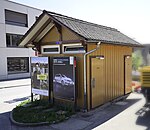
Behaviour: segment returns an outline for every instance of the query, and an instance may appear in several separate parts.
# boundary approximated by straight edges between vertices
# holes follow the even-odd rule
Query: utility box
[[[150,89],[150,66],[147,66],[143,67],[141,70],[140,68],[141,76],[141,81],[142,87],[149,87]]]
[[[146,104],[149,103],[150,99],[150,66],[147,66],[143,67],[141,70],[140,68],[141,76],[141,80],[142,92],[144,95],[146,99]]]

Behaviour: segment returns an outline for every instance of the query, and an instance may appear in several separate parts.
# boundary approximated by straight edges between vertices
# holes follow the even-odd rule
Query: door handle
[[[91,81],[91,87],[94,88],[95,88],[95,78],[92,78]]]

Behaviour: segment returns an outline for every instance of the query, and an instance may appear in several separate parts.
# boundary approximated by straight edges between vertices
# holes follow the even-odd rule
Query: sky
[[[143,44],[145,44],[150,43],[150,0],[10,0],[12,1],[30,6],[44,10],[46,10],[58,13],[72,17],[84,20],[90,22],[118,29],[121,32],[133,39]]]

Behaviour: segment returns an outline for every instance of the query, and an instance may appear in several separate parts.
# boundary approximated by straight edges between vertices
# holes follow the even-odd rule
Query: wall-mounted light
[[[104,58],[104,56],[100,56],[100,59],[103,60]]]
[[[104,59],[104,56],[102,55],[100,56],[95,57],[99,59],[102,60]]]
[[[129,55],[127,55],[126,58],[128,59],[132,56]]]

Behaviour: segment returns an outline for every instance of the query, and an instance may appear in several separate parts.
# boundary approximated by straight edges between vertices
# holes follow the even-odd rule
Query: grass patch
[[[13,115],[12,115],[14,120],[21,123],[37,123],[44,122],[55,123],[63,121],[67,119],[72,115],[75,113],[71,107],[67,106],[66,107],[60,106],[55,106],[47,101],[45,100],[38,100],[33,102],[27,101],[23,102],[17,106],[17,107],[13,109]]]

